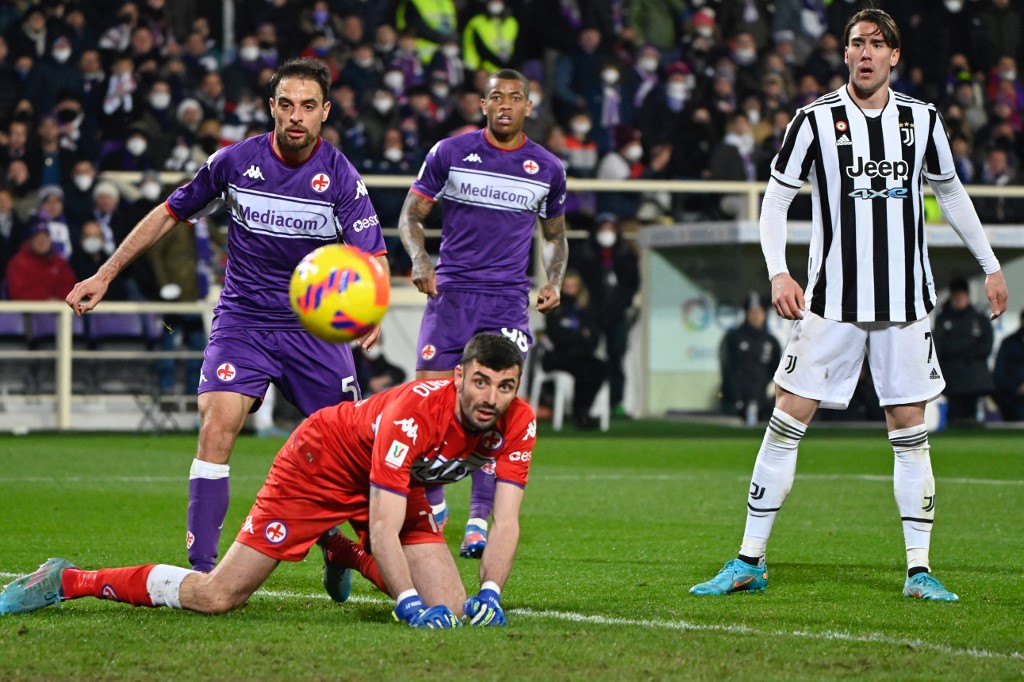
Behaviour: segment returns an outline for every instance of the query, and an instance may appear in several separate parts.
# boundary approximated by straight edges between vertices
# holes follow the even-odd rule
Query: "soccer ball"
[[[384,270],[374,257],[354,247],[340,244],[330,244],[316,249],[303,258],[295,268],[290,281],[289,296],[291,305],[305,329],[323,340],[334,343],[349,342],[365,334],[382,319],[388,308],[390,292],[389,280]]]

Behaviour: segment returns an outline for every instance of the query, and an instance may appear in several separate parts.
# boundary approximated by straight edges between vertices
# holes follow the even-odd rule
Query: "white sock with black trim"
[[[894,494],[901,517],[906,548],[908,571],[917,568],[929,568],[929,552],[931,531],[933,526],[935,505],[935,485],[930,460],[927,426],[922,425],[891,431],[888,435],[893,447],[895,456],[894,471]]]
[[[739,554],[746,557],[758,559],[763,557],[775,518],[792,487],[795,476],[798,446],[806,431],[806,426],[777,407],[773,412],[755,463],[747,504],[747,518],[743,540]]]

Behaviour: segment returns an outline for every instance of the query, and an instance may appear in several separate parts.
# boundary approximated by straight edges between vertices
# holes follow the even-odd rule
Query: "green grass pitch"
[[[503,597],[509,628],[418,631],[391,622],[390,605],[363,579],[357,579],[352,601],[342,606],[327,601],[320,585],[321,560],[315,551],[302,563],[283,565],[245,607],[225,616],[206,616],[167,609],[140,609],[87,598],[22,616],[0,617],[0,680],[40,679],[355,680],[621,680],[1020,679],[1024,673],[1024,587],[1020,520],[1024,515],[1024,450],[1017,432],[943,432],[930,437],[938,497],[931,557],[935,574],[962,598],[960,604],[923,603],[901,598],[905,554],[891,483],[893,457],[882,427],[859,432],[812,427],[801,446],[796,485],[776,524],[768,558],[770,583],[766,594],[697,599],[687,594],[688,586],[711,577],[738,549],[744,521],[745,495],[762,430],[647,422],[615,422],[610,434],[550,433],[542,427],[524,503],[521,548]],[[22,437],[0,436],[0,585],[32,570],[49,556],[62,556],[84,567],[183,562],[188,467],[195,448],[194,435],[34,434]],[[242,437],[232,460],[232,502],[221,545],[226,548],[252,502],[280,442]],[[454,516],[447,535],[456,551],[468,499],[468,482],[448,488]],[[471,590],[477,588],[477,562],[457,561]]]

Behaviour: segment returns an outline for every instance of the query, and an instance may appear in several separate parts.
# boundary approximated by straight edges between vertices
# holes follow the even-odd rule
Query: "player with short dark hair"
[[[168,565],[151,565],[84,571],[61,559],[50,559],[35,572],[12,582],[0,596],[0,614],[23,613],[87,595],[142,606],[165,606],[219,614],[241,606],[264,583],[280,561],[301,561],[320,536],[342,522],[350,522],[361,540],[359,545],[339,534],[332,536],[329,559],[349,574],[355,566],[396,601],[395,618],[417,627],[452,627],[460,624],[455,614],[461,611],[473,625],[505,625],[500,593],[510,573],[519,539],[519,515],[536,437],[534,410],[517,396],[523,360],[515,344],[500,335],[479,334],[470,341],[452,379],[414,381],[354,403],[344,402],[315,412],[297,428],[275,458],[266,481],[233,544],[221,562],[208,574]],[[492,535],[481,564],[479,593],[467,599],[465,587],[424,494],[424,486],[454,483],[484,466],[493,467],[497,477]]]
[[[933,347],[928,315],[935,305],[935,290],[925,243],[922,178],[929,180],[947,219],[986,272],[985,287],[993,319],[1006,311],[1008,293],[1003,275],[972,204],[957,176],[946,132],[935,107],[888,89],[890,74],[900,59],[900,34],[893,19],[881,9],[865,9],[853,15],[845,29],[845,57],[850,73],[849,83],[800,110],[788,128],[782,149],[773,161],[760,219],[762,245],[772,285],[772,303],[779,316],[796,321],[774,379],[778,387],[776,405],[756,461],[748,496],[746,528],[737,559],[728,562],[715,578],[690,588],[693,595],[720,595],[740,591],[764,591],[768,578],[764,555],[772,525],[794,482],[798,445],[818,408],[845,409],[855,389],[863,361],[867,356],[895,455],[894,491],[903,526],[908,570],[903,596],[955,602],[958,598],[930,574],[929,548],[936,503],[924,407],[941,393],[945,383]],[[787,211],[800,186],[809,178],[812,185],[813,218],[807,294],[788,273],[785,257]]]
[[[523,124],[531,109],[528,79],[516,70],[502,69],[489,76],[481,106],[486,118],[486,128],[440,141],[430,150],[402,208],[399,223],[401,239],[413,262],[412,282],[429,297],[418,336],[417,378],[450,377],[466,342],[473,334],[484,331],[506,334],[525,355],[533,341],[529,326],[529,294],[531,282],[527,271],[538,216],[544,241],[543,258],[548,281],[539,291],[536,309],[545,313],[558,306],[561,283],[565,273],[568,249],[565,234],[565,171],[559,159],[523,134]],[[469,518],[460,552],[461,556],[479,558],[484,550],[494,482],[493,473],[483,469],[474,475]],[[438,201],[444,202],[440,255],[435,268],[425,247],[424,221]],[[448,518],[442,490],[428,494],[440,519]]]
[[[273,76],[274,89],[269,104],[275,127],[274,132],[249,138],[213,153],[191,182],[177,189],[138,224],[95,275],[75,285],[65,300],[79,316],[98,305],[114,277],[179,223],[191,221],[223,205],[227,207],[229,261],[199,379],[198,398],[200,425],[197,453],[191,468],[186,542],[190,563],[197,571],[211,571],[217,556],[219,538],[229,499],[229,457],[247,415],[257,409],[271,381],[280,389],[282,395],[307,415],[324,406],[360,398],[351,348],[319,340],[303,330],[288,303],[289,280],[295,265],[314,248],[342,241],[375,255],[384,268],[388,268],[379,221],[360,176],[344,155],[320,137],[321,126],[330,113],[328,70],[324,64],[311,58],[286,61]],[[378,328],[359,341],[366,349],[376,343]]]

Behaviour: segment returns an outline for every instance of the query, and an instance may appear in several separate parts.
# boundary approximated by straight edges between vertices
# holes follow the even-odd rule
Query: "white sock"
[[[755,463],[747,504],[748,512],[743,540],[739,553],[744,556],[758,558],[763,557],[775,518],[791,489],[795,478],[798,445],[806,431],[806,426],[776,407],[773,413]]]
[[[927,428],[924,424],[890,432],[888,436],[893,446],[895,456],[894,473],[894,492],[902,523],[906,547],[908,569],[919,567],[929,568],[928,554],[930,545],[930,536],[933,525],[935,504],[935,487],[930,460]]]
[[[184,578],[193,573],[199,573],[184,568],[162,564],[158,564],[153,568],[148,577],[146,586],[148,594],[154,606],[166,606],[177,609],[182,608],[180,604],[180,588]]]
[[[467,522],[467,526],[472,525],[477,526],[486,532],[488,528],[488,523],[485,519],[477,518],[469,518]]]
[[[227,464],[218,464],[201,460],[195,458],[190,467],[190,479],[194,479],[198,478],[214,480],[229,477],[230,466]]]

